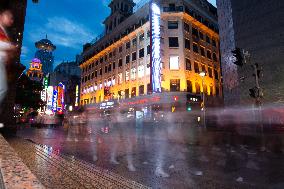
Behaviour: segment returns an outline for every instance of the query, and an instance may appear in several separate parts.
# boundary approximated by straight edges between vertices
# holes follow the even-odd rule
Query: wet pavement
[[[131,180],[152,188],[278,188],[284,188],[284,165],[281,142],[276,145],[267,141],[274,140],[281,141],[282,136],[268,136],[264,139],[267,148],[261,149],[263,142],[257,138],[251,137],[236,136],[232,133],[212,131],[207,131],[193,124],[159,123],[144,124],[140,123],[114,124],[100,124],[90,123],[86,126],[71,125],[68,130],[61,127],[53,128],[23,128],[17,132],[20,139],[9,139],[10,143],[27,163],[30,168],[45,186],[52,186],[49,188],[71,188],[75,186],[79,186],[77,182],[82,183],[93,183],[89,181],[94,179],[92,174],[89,179],[84,180],[84,172],[67,171],[68,163],[73,160],[82,161],[84,166],[95,167],[100,170],[107,170],[112,174],[119,175],[125,180]],[[44,160],[35,158],[35,148],[33,143],[26,140],[21,142],[22,138],[31,140],[38,144],[43,144],[53,148],[53,152],[63,157],[65,167],[58,167],[52,172],[47,166]],[[68,172],[70,176],[66,177],[64,171]],[[52,161],[56,165],[56,158]]]

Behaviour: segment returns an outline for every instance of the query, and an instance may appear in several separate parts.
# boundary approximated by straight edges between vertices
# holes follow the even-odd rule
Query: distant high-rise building
[[[35,43],[36,48],[38,49],[36,53],[35,54],[35,58],[37,58],[41,60],[42,66],[42,70],[45,75],[52,72],[53,70],[54,57],[52,53],[56,48],[56,46],[52,44],[52,42],[51,41],[47,39],[47,35],[46,38],[39,41]]]
[[[258,63],[260,70],[261,68],[259,83],[263,93],[262,103],[284,103],[284,77],[283,73],[284,67],[283,61],[284,57],[284,18],[284,0],[278,0],[269,1],[263,0],[217,0],[220,41],[221,58],[223,75],[224,91],[224,100],[226,105],[239,104],[254,104],[255,100],[250,97],[250,89],[256,86],[255,77],[253,76],[254,72],[252,65]],[[248,62],[241,67],[234,64],[234,60],[232,52],[236,47],[242,49],[250,54],[250,58]]]
[[[36,58],[34,58],[30,64],[30,67],[28,71],[27,70],[27,75],[31,80],[40,82],[42,79],[43,78],[42,65],[40,60]]]

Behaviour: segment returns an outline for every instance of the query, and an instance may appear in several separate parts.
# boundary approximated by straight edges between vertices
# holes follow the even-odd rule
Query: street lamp
[[[204,126],[206,128],[205,111],[205,98],[204,83],[204,78],[206,75],[206,73],[202,71],[202,73],[201,71],[199,75],[202,77],[202,81],[203,93],[203,98],[202,96],[203,104],[203,112]]]

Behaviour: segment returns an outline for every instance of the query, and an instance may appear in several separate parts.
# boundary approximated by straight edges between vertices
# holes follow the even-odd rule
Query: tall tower
[[[38,49],[36,53],[35,54],[35,58],[37,58],[41,61],[42,65],[42,70],[45,75],[52,72],[53,70],[54,57],[52,53],[56,48],[56,46],[52,44],[52,42],[51,41],[47,39],[47,35],[46,38],[39,41],[35,43],[36,48]]]
[[[41,62],[38,58],[34,58],[30,64],[30,67],[28,71],[27,70],[27,75],[31,80],[40,82],[41,81],[43,77],[42,66]]]
[[[105,27],[105,31],[106,33],[110,33],[118,25],[122,22],[128,17],[133,14],[133,9],[135,5],[136,4],[132,1],[134,0],[112,0],[109,6],[111,9],[111,15],[105,19],[107,20],[104,21]]]

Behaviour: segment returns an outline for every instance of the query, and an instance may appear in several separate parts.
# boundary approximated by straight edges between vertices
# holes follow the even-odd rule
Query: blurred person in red
[[[7,80],[6,69],[6,65],[9,61],[10,57],[12,57],[14,52],[15,52],[16,47],[11,43],[7,33],[6,28],[11,27],[14,21],[12,12],[10,10],[3,8],[0,7],[0,106],[6,94],[7,90]],[[0,123],[0,128],[4,127],[4,123]]]

